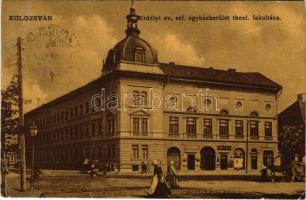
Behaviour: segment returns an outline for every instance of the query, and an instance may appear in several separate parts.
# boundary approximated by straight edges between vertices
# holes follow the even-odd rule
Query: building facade
[[[160,160],[164,169],[171,160],[175,161],[177,169],[183,172],[214,170],[242,170],[248,173],[252,171],[258,171],[265,165],[272,162],[278,151],[277,120],[277,101],[282,87],[259,73],[246,73],[238,72],[234,69],[222,70],[178,65],[172,62],[168,63],[159,63],[157,53],[148,42],[139,37],[138,20],[135,9],[131,8],[127,20],[126,37],[110,50],[104,63],[101,77],[26,114],[25,119],[26,126],[30,126],[34,122],[39,128],[39,132],[35,142],[37,148],[36,163],[40,169],[77,169],[82,160],[86,158],[96,160],[100,163],[115,163],[119,165],[120,171],[129,172],[138,172],[142,162],[149,163],[153,160]],[[28,164],[31,157],[31,137],[27,137]]]

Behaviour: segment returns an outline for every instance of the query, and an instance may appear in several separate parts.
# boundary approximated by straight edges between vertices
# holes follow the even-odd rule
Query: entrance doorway
[[[228,158],[227,154],[221,154],[220,157],[220,166],[221,170],[227,170]]]
[[[180,153],[179,149],[175,147],[172,147],[168,149],[167,154],[167,163],[169,167],[171,161],[174,161],[174,163],[176,170],[180,170]]]
[[[187,166],[188,170],[195,170],[195,155],[193,154],[188,154],[187,157]]]
[[[202,170],[214,170],[215,168],[215,152],[213,148],[209,147],[204,147],[201,151],[201,161],[200,166]]]

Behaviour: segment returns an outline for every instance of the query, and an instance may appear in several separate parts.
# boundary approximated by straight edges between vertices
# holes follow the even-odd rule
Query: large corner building
[[[156,159],[162,162],[163,168],[171,160],[175,160],[176,168],[182,172],[198,172],[210,170],[241,171],[249,172],[258,171],[264,166],[272,162],[278,151],[277,120],[277,101],[282,87],[259,73],[246,73],[238,72],[234,69],[224,70],[218,70],[211,67],[205,68],[178,65],[172,62],[168,63],[159,63],[157,53],[147,41],[141,38],[135,9],[131,8],[127,20],[126,37],[115,45],[109,52],[104,63],[101,77],[26,114],[25,119],[26,126],[30,126],[34,121],[39,130],[36,140],[36,165],[41,169],[77,169],[81,161],[85,158],[94,159],[101,163],[116,163],[122,172],[138,172],[142,161],[149,162]],[[31,138],[28,134],[26,147],[28,155],[28,165],[31,158]],[[109,106],[119,106],[121,109],[95,109],[105,107],[105,103]],[[103,103],[97,101],[99,95],[105,97]],[[107,100],[112,95],[118,97],[116,102],[111,98]]]

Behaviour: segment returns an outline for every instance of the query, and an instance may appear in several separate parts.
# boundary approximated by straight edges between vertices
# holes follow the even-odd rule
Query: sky
[[[193,22],[188,20],[182,21],[139,21],[138,26],[141,31],[140,37],[148,41],[158,53],[159,62],[174,62],[178,64],[202,67],[213,67],[217,69],[224,69],[233,68],[241,72],[259,72],[281,85],[283,89],[279,102],[279,111],[283,110],[297,99],[297,94],[306,92],[305,87],[306,78],[304,62],[305,37],[304,6],[304,2],[280,2],[236,1],[230,2],[218,1],[134,1],[134,6],[138,15],[147,16],[169,16],[173,18],[183,15],[187,17],[191,16],[208,15],[248,16],[250,20],[232,21],[203,21]],[[130,1],[4,1],[2,3],[2,75],[1,79],[2,89],[6,88],[13,74],[17,72],[16,61],[16,41],[18,36],[23,38],[22,47],[24,86],[24,93],[25,99],[32,99],[32,103],[25,105],[25,111],[36,108],[39,100],[40,105],[65,94],[97,78],[101,75],[102,62],[106,57],[108,50],[125,37],[126,19],[131,3]],[[9,20],[9,16],[34,16],[53,16],[51,21],[16,21]],[[252,21],[252,15],[271,15],[278,16],[282,19],[278,21]]]

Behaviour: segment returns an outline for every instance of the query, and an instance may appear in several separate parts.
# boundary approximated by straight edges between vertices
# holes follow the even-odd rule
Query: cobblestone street
[[[39,182],[35,182],[35,191],[20,192],[18,191],[19,185],[19,175],[11,173],[8,179],[9,181],[9,196],[15,197],[20,196],[53,197],[127,197],[142,198],[146,197],[147,192],[151,182],[151,176],[133,177],[129,178],[125,177],[117,177],[114,175],[100,176],[92,178],[87,175],[79,175],[81,174],[62,176],[42,176]],[[172,190],[171,198],[264,198],[293,198],[295,199],[303,196],[304,192],[304,183],[298,183],[278,182],[274,183],[268,182],[244,181],[224,180],[191,180],[185,179],[181,181],[181,189]]]

